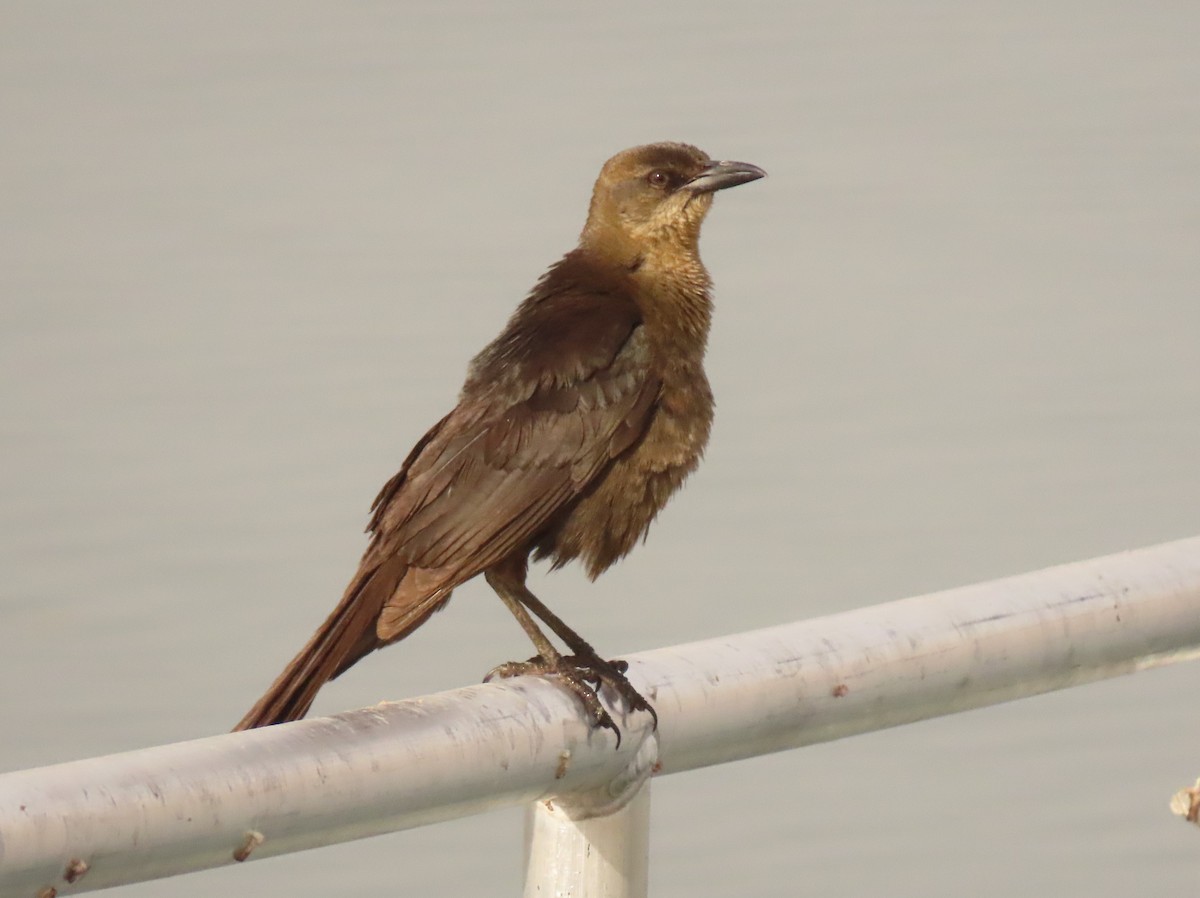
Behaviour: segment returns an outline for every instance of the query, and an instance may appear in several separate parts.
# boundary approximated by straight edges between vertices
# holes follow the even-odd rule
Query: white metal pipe
[[[661,773],[675,772],[788,749],[1065,688],[1200,656],[1200,536],[806,621],[630,656],[631,670],[660,715]]]
[[[0,775],[0,894],[29,895],[51,886],[61,895],[199,869],[351,839],[557,795],[599,814],[634,793],[656,751],[644,714],[621,721],[626,738],[618,752],[609,731],[590,731],[574,698],[551,682],[524,677],[309,721]],[[681,771],[1021,697],[1200,655],[1200,537],[818,619],[629,656],[631,679],[659,710],[657,773]]]
[[[550,682],[527,678],[494,685],[488,684],[339,715],[0,775],[0,895],[33,895],[51,885],[60,896],[325,845],[537,800],[560,791],[602,792],[636,756],[637,738],[629,738],[616,753],[609,733],[592,733],[573,698]],[[82,876],[66,874],[71,865],[87,867]]]

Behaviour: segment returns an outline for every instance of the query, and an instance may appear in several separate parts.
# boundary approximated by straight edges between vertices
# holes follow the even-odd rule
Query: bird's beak
[[[765,177],[766,171],[750,163],[731,161],[721,161],[712,163],[699,174],[683,186],[695,193],[706,193],[733,187]]]

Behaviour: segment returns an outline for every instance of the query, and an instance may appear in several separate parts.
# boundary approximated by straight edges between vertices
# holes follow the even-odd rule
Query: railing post
[[[650,813],[650,780],[646,779],[621,808],[601,816],[574,818],[572,805],[556,799],[541,800],[528,807],[526,819],[526,865],[524,898],[647,898]]]

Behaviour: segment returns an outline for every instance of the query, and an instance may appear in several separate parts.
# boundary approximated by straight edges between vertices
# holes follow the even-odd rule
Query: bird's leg
[[[625,675],[628,665],[622,661],[611,661],[601,658],[592,646],[568,626],[533,594],[524,583],[525,568],[523,562],[520,567],[509,570],[494,568],[486,573],[487,580],[521,624],[544,660],[504,664],[495,669],[490,676],[515,676],[525,673],[556,672],[550,665],[571,669],[574,675],[595,684],[595,688],[589,690],[593,698],[602,683],[608,683],[624,700],[630,709],[649,711],[657,728],[658,719],[654,708],[632,685]],[[575,655],[561,657],[529,616],[530,610],[570,647]],[[588,709],[602,726],[609,726],[589,705]],[[547,648],[553,653],[554,661],[546,653]],[[604,718],[611,719],[604,711]]]
[[[625,675],[629,665],[621,660],[607,660],[600,657],[592,646],[567,625],[535,596],[523,584],[520,589],[519,601],[539,618],[570,647],[577,657],[594,671],[598,687],[600,681],[608,682],[622,697],[633,711],[644,710],[650,713],[657,728],[658,720],[655,709],[632,685]]]
[[[605,677],[584,659],[563,656],[538,627],[523,604],[524,595],[529,594],[523,583],[524,567],[508,571],[498,567],[485,572],[485,576],[489,584],[505,604],[534,644],[540,656],[525,662],[508,662],[492,670],[486,679],[494,677],[509,677],[527,674],[557,674],[561,680],[581,701],[597,726],[610,729],[616,734],[618,748],[621,740],[621,732],[600,701],[596,689],[588,684],[588,679]]]
[[[486,680],[496,677],[514,677],[526,674],[557,674],[567,688],[576,694],[596,724],[617,734],[617,746],[620,747],[620,730],[600,701],[595,689],[589,686],[581,670],[565,658],[539,628],[518,597],[514,583],[489,571],[486,575],[488,583],[512,613],[537,650],[539,657],[523,661],[510,661],[495,668],[487,675]]]

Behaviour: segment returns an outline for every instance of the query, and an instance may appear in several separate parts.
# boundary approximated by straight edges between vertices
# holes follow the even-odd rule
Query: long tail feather
[[[383,644],[376,634],[376,624],[385,603],[392,596],[408,569],[406,565],[394,559],[372,570],[362,571],[349,586],[340,603],[259,700],[236,725],[235,732],[300,719],[306,715],[322,685]]]

